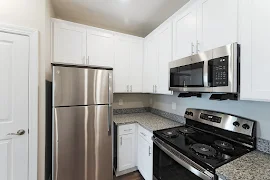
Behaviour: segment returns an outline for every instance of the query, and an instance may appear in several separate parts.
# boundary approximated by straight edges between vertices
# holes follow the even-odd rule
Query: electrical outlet
[[[119,99],[119,106],[122,106],[124,103],[122,99]]]
[[[153,102],[152,103],[152,98],[150,98],[149,103],[151,106]]]
[[[174,102],[172,102],[172,110],[176,110],[176,103]]]

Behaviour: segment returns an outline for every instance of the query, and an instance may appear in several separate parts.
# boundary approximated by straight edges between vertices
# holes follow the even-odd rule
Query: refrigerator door
[[[64,107],[54,108],[54,126],[53,141],[54,139],[53,158],[54,165],[53,172],[53,180],[113,180],[112,145],[111,124],[112,110],[111,105],[94,105],[92,106]]]
[[[99,104],[112,104],[112,97],[113,93],[112,86],[113,79],[112,78],[112,70],[93,69],[87,68],[69,67],[57,66],[53,66],[53,107],[66,106],[88,105]]]

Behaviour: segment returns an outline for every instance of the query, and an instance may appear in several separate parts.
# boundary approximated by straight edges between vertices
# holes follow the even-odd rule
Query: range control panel
[[[223,118],[216,116],[210,115],[202,113],[201,112],[200,117],[201,119],[213,122],[217,123],[221,123],[221,119]]]
[[[210,83],[211,81],[210,86],[213,87],[228,86],[228,56],[224,57],[222,57],[210,60],[208,63],[209,67]]]

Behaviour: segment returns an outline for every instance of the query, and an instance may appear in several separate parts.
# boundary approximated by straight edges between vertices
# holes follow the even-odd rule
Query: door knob
[[[19,135],[17,136],[24,135],[25,134],[25,130],[21,129],[16,132],[18,133],[9,133],[6,135]]]

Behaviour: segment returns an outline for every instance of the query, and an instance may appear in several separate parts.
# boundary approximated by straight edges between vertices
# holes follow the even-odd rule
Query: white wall
[[[53,16],[53,12],[50,5],[50,0],[0,0],[0,23],[5,24],[10,24],[35,29],[39,31],[39,117],[38,122],[39,128],[38,147],[38,180],[44,180],[44,166],[45,160],[44,156],[45,146],[45,65],[48,65],[50,47],[47,40],[49,36],[48,25],[47,21],[50,16]]]
[[[151,107],[162,110],[180,115],[184,115],[186,108],[198,108],[203,109],[214,110],[228,113],[237,115],[255,120],[258,122],[257,135],[264,139],[270,140],[270,130],[269,132],[270,124],[270,103],[265,102],[245,101],[217,101],[209,100],[210,95],[206,94],[201,98],[191,97],[193,98],[179,98],[177,97],[179,93],[175,93],[173,96],[165,95],[150,95],[149,99],[152,99],[152,103]],[[176,102],[177,106],[176,110],[172,110],[172,102]]]

